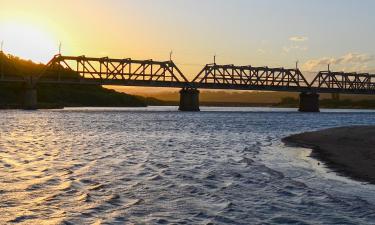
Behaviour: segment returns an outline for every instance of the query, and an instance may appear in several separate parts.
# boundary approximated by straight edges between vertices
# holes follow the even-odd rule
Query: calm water
[[[0,224],[16,223],[27,224],[222,224],[375,224],[375,186],[349,180],[336,175],[308,157],[310,150],[286,147],[280,142],[280,138],[293,133],[343,125],[366,124],[375,124],[375,111],[333,111],[316,114],[296,113],[294,109],[236,108],[205,108],[203,113],[182,113],[170,106],[142,109],[72,109],[29,112],[25,111],[0,111]]]

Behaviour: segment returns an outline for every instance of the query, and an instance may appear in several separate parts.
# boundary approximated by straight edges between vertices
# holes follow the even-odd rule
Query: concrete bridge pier
[[[299,109],[300,112],[320,112],[319,103],[319,94],[311,92],[312,93],[308,93],[304,92],[300,94]]]
[[[200,111],[199,106],[199,90],[198,90],[194,88],[184,88],[180,90],[180,101],[179,110],[182,111]]]
[[[24,95],[23,108],[26,110],[34,110],[38,108],[37,94],[37,90],[35,82],[33,82],[33,78],[31,77],[29,77],[24,87]]]
[[[38,108],[37,99],[37,90],[38,89],[34,88],[27,87],[24,92],[24,101],[23,108],[27,110],[34,110]]]

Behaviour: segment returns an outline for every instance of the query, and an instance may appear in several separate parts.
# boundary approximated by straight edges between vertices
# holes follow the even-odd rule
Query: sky
[[[169,60],[169,53],[173,51],[172,58],[188,78],[193,78],[205,64],[213,62],[213,56],[217,55],[217,64],[228,64],[279,67],[294,68],[297,60],[302,71],[313,72],[327,69],[327,64],[331,64],[331,70],[338,70],[364,72],[375,72],[375,1],[371,0],[26,0],[0,0],[0,38],[5,52],[35,61],[45,63],[57,53],[61,42],[63,55],[81,55],[102,57],[165,60]]]

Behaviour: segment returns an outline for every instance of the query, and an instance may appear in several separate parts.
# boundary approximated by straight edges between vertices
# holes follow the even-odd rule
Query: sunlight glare
[[[54,37],[47,32],[39,27],[30,24],[18,23],[11,22],[9,23],[0,23],[0,40],[4,42],[4,52],[37,62],[45,63],[49,61],[58,51],[58,41],[56,41]]]

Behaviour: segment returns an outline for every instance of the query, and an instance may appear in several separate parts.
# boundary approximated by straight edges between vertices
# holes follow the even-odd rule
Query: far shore
[[[344,175],[359,181],[363,181],[375,184],[375,126],[353,126],[347,127],[333,128],[324,130],[293,135],[283,139],[284,143],[313,149],[312,156],[326,163],[327,166],[340,174]]]

